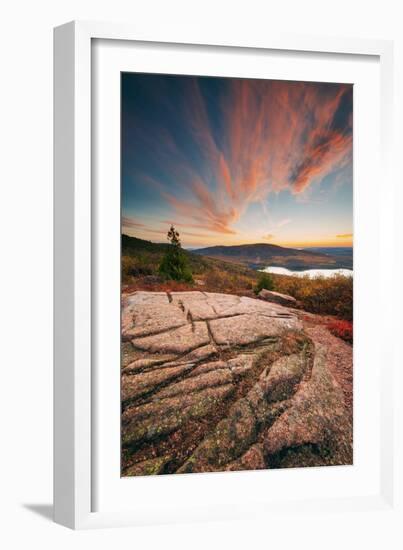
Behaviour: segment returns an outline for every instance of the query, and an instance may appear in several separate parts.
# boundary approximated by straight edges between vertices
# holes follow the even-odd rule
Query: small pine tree
[[[167,234],[167,238],[170,243],[169,247],[163,258],[159,267],[159,271],[160,275],[167,279],[192,283],[193,279],[192,273],[189,264],[188,259],[182,249],[179,234],[172,224]]]
[[[254,290],[255,294],[259,294],[259,292],[263,289],[269,290],[273,290],[274,288],[274,283],[273,278],[271,274],[267,272],[262,272],[260,275],[257,283]]]
[[[178,233],[172,224],[167,234],[167,238],[171,244],[172,245],[181,248],[180,236],[179,231]]]

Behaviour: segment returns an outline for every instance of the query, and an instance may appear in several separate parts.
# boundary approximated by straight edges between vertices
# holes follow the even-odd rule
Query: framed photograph
[[[383,257],[394,248],[388,212],[393,209],[391,186],[392,122],[392,42],[278,35],[239,37],[207,35],[199,42],[186,35],[151,36],[125,25],[74,22],[55,28],[55,522],[75,528],[259,517],[282,510],[377,510],[393,508],[393,353],[380,326],[386,322],[390,307],[384,289],[390,287],[392,275],[381,267]]]

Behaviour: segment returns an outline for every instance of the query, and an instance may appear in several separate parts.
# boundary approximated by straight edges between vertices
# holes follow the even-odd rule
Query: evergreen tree
[[[180,235],[176,230],[172,224],[167,234],[167,238],[170,243],[168,249],[163,258],[159,267],[159,272],[163,277],[167,279],[192,283],[193,279],[192,273],[189,264],[188,259],[181,246]]]

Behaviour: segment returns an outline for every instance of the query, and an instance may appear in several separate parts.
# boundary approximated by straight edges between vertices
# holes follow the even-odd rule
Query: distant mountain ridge
[[[255,244],[250,244],[230,246],[215,246],[194,250],[192,252],[200,255],[218,259],[242,264],[256,269],[269,266],[286,267],[289,269],[314,269],[327,268],[331,269],[344,268],[352,268],[352,256],[345,255],[341,256],[337,254],[333,255],[326,253],[310,249],[295,249],[267,243],[257,243]]]
[[[260,269],[268,266],[283,267],[293,270],[316,269],[337,269],[341,268],[352,269],[352,249],[335,249],[334,254],[330,254],[331,249],[327,248],[315,249],[295,249],[267,243],[252,244],[231,246],[216,246],[199,249],[183,250],[190,260],[192,268],[201,269],[209,269],[209,260],[225,262],[229,269],[233,264],[233,269],[245,268]],[[169,243],[156,243],[122,234],[122,255],[154,258],[154,263],[158,264],[164,254],[169,247]]]

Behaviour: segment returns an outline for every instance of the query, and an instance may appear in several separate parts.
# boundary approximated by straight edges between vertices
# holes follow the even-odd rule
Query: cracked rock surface
[[[138,291],[123,297],[122,318],[122,362],[121,385],[122,413],[121,429],[122,441],[122,475],[126,476],[326,465],[352,463],[352,422],[346,408],[343,393],[327,367],[326,346],[316,345],[305,332],[295,312],[281,305],[247,297],[195,291],[166,293]]]

